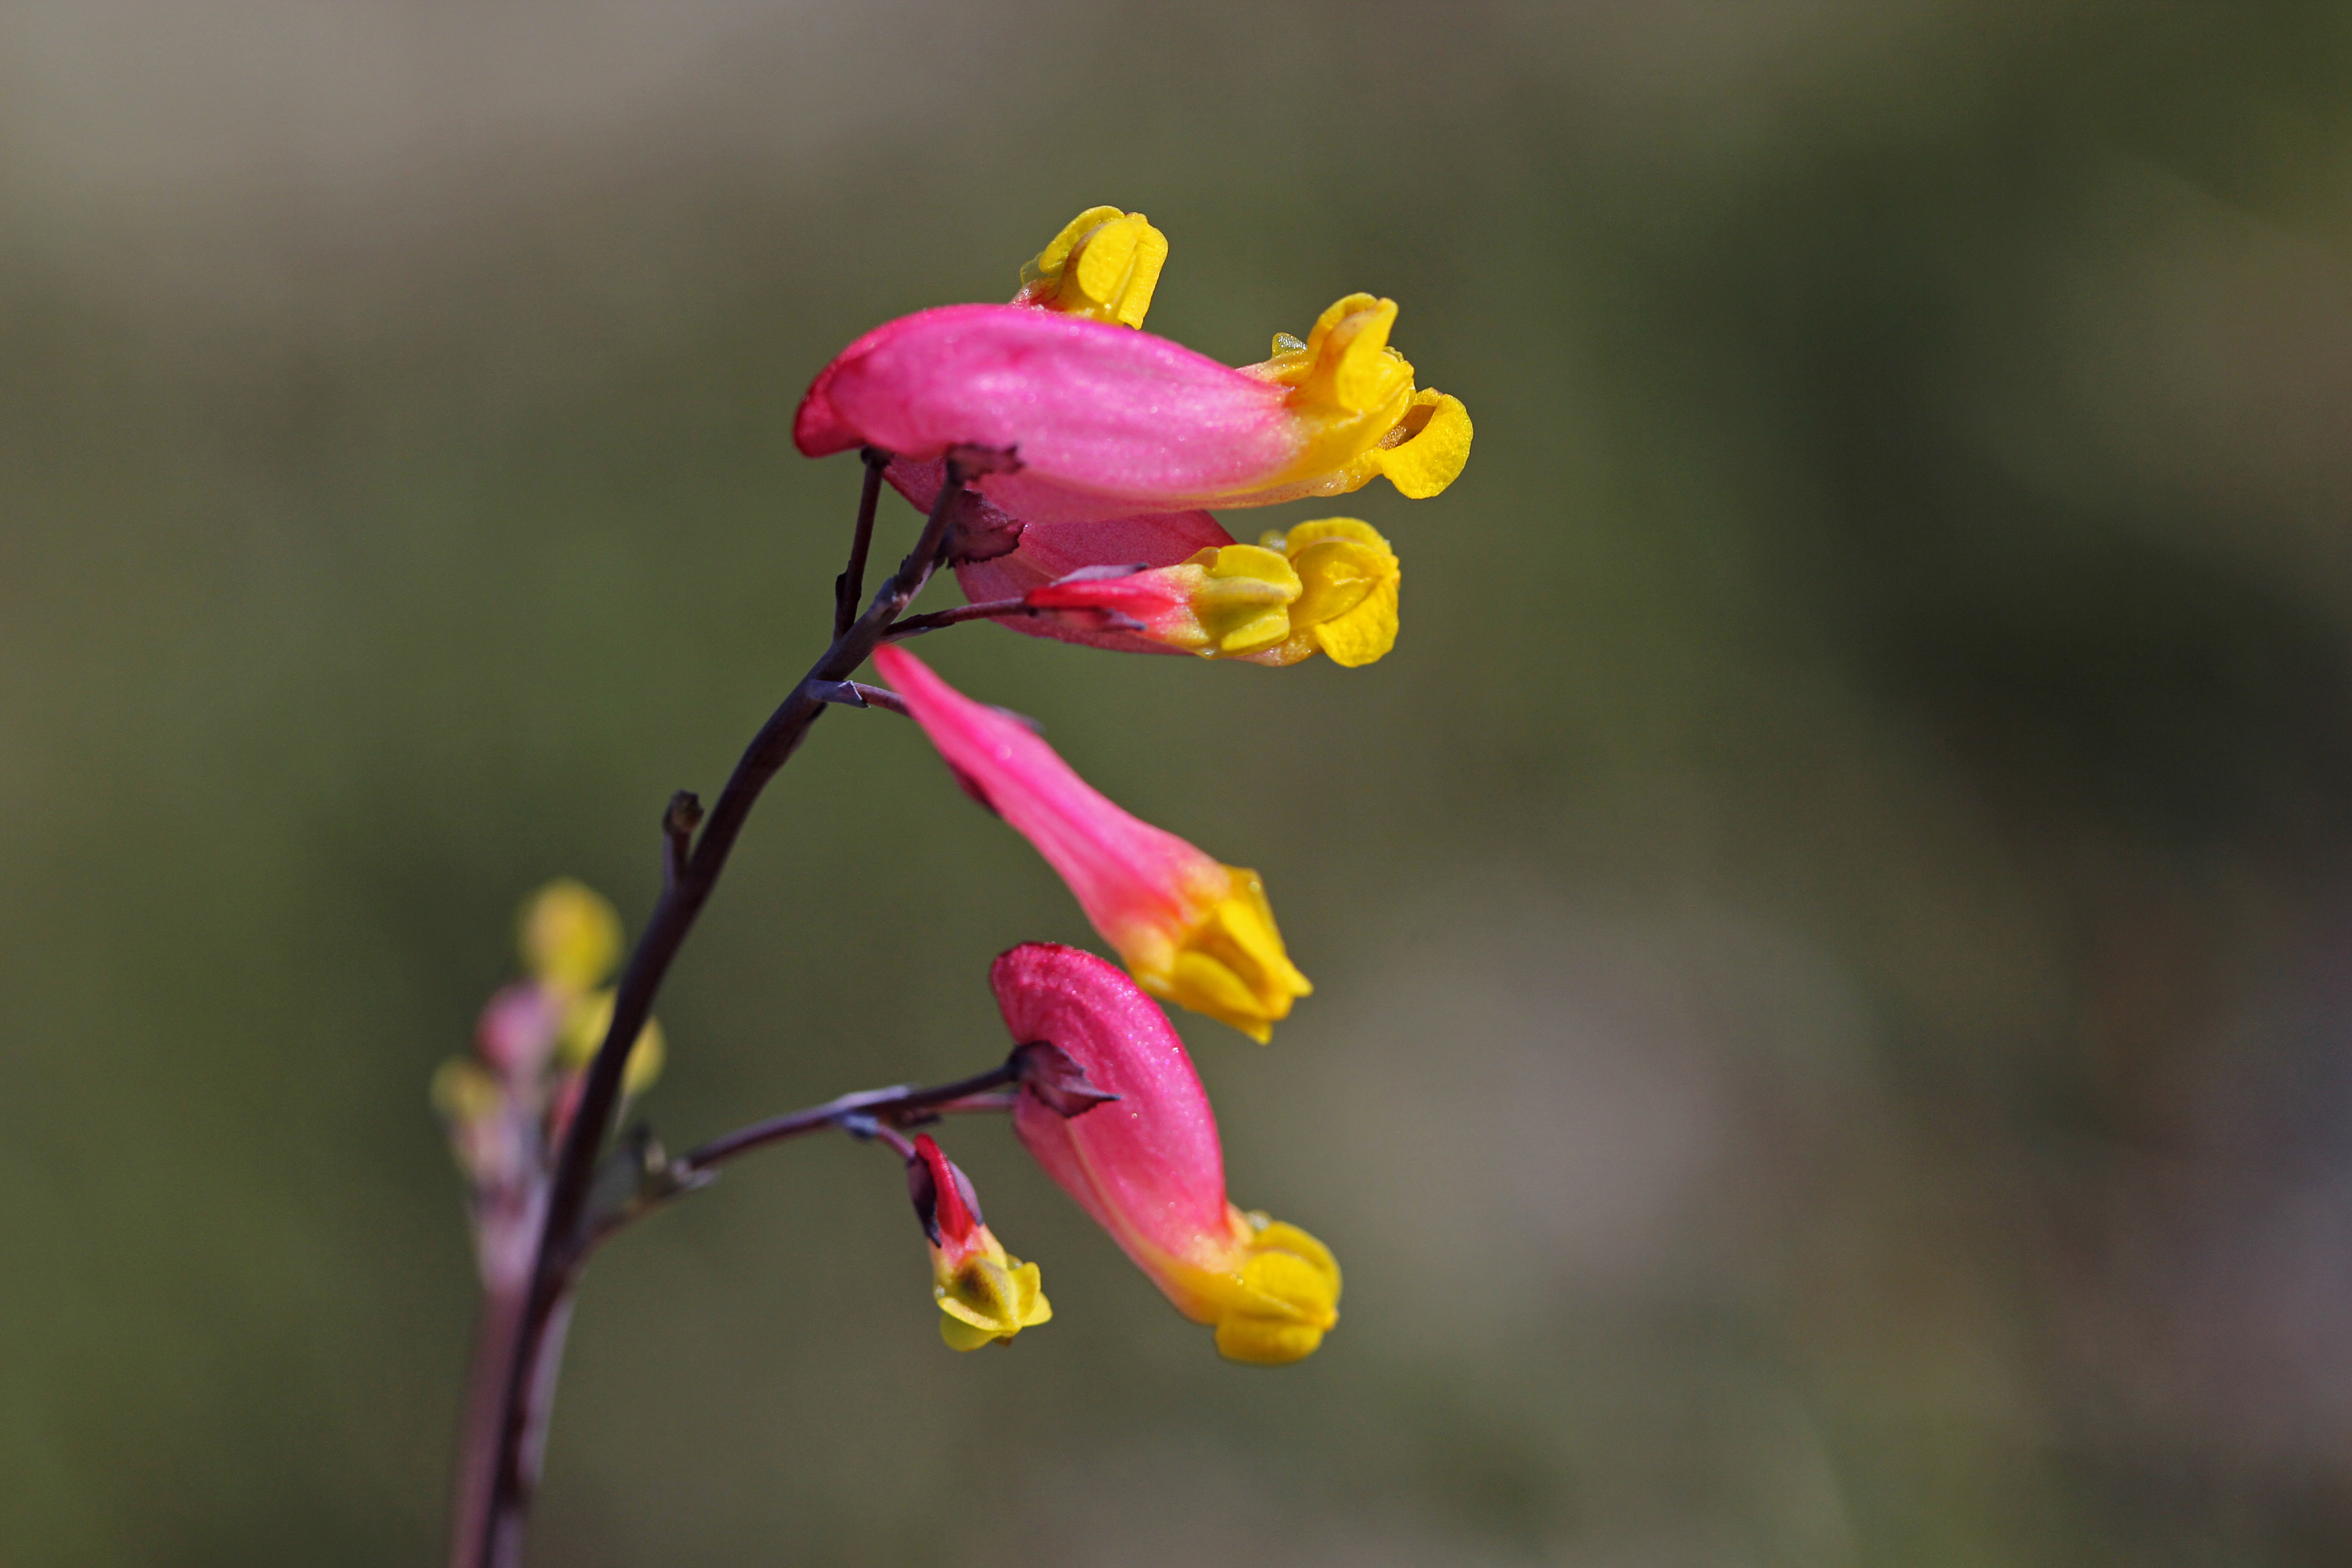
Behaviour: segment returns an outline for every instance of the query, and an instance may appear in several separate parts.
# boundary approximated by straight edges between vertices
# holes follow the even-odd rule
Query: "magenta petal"
[[[877,669],[903,701],[963,787],[1024,836],[1063,879],[1097,931],[1132,962],[1166,962],[1177,934],[1191,929],[1231,889],[1230,870],[1185,840],[1129,815],[1087,784],[1045,742],[1011,715],[964,696],[903,647],[886,646],[875,653]]]
[[[1097,1088],[1121,1097],[1066,1120],[1025,1091],[1015,1103],[1014,1131],[1043,1167],[1155,1279],[1171,1258],[1214,1267],[1233,1247],[1220,1142],[1209,1100],[1179,1037],[1161,1010],[1123,971],[1092,953],[1056,944],[1029,942],[1000,955],[992,968],[991,983],[1015,1042],[1048,1041],[1070,1056]]]
[[[1250,491],[1271,483],[1296,458],[1297,435],[1282,389],[1160,337],[1122,327],[1018,306],[977,304],[937,308],[888,322],[855,342],[817,376],[796,416],[794,438],[803,453],[815,458],[868,444],[908,459],[929,461],[958,444],[1017,448],[1023,469],[982,479],[982,491],[1024,521],[1088,521],[1134,514],[1178,500]]]

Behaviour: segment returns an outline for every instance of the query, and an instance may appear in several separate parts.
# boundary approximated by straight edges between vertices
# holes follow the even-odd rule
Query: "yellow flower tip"
[[[1250,1236],[1237,1289],[1231,1291],[1216,1321],[1216,1348],[1228,1359],[1249,1364],[1273,1366],[1296,1362],[1313,1352],[1338,1321],[1337,1304],[1341,1291],[1341,1271],[1328,1248],[1306,1231],[1255,1212],[1243,1216]]]
[[[1452,479],[1467,455],[1467,419],[1458,402],[1434,393],[1415,394],[1412,365],[1389,342],[1399,309],[1393,300],[1353,293],[1328,308],[1305,339],[1276,333],[1269,359],[1244,372],[1286,389],[1286,405],[1297,427],[1297,454],[1258,500],[1345,493],[1386,472],[1409,495],[1434,494]],[[1421,442],[1433,425],[1436,438]]]
[[[1473,426],[1465,405],[1459,399],[1427,387],[1417,393],[1402,417],[1380,444],[1363,455],[1370,470],[1387,477],[1401,493],[1411,499],[1426,499],[1444,491],[1465,468],[1472,444]]]
[[[1053,1310],[1043,1292],[1039,1266],[1010,1257],[983,1225],[978,1232],[978,1247],[968,1249],[961,1265],[950,1264],[942,1249],[933,1247],[934,1297],[941,1311],[940,1331],[943,1341],[954,1351],[971,1351],[990,1343],[1008,1342],[1023,1330],[1050,1321]]]
[[[1191,610],[1200,627],[1201,646],[1194,649],[1206,658],[1241,657],[1283,643],[1292,633],[1289,607],[1301,595],[1303,584],[1288,561],[1278,552],[1256,545],[1234,544],[1202,550],[1184,564],[1201,569],[1202,576],[1191,599]]]
[[[533,976],[548,985],[567,992],[587,992],[601,984],[616,966],[622,952],[622,927],[616,910],[603,896],[573,879],[560,879],[542,887],[525,906],[520,921],[520,949],[526,966]]]
[[[1142,324],[1169,251],[1167,237],[1141,214],[1129,214],[1109,205],[1081,212],[1022,271],[1023,287],[1014,302],[1139,329]]]
[[[617,992],[609,988],[573,998],[567,1007],[558,1037],[558,1059],[564,1068],[576,1070],[586,1066],[601,1046],[611,1025]],[[666,1063],[666,1037],[657,1020],[649,1019],[635,1042],[624,1071],[624,1094],[634,1098],[656,1081]]]
[[[1312,984],[1290,962],[1256,872],[1226,866],[1229,887],[1174,943],[1171,954],[1160,964],[1133,971],[1146,992],[1230,1025],[1263,1045],[1271,1042],[1271,1025],[1287,1016],[1296,998],[1311,994]]]
[[[1284,532],[1270,530],[1260,542],[1268,551],[1280,551],[1301,582],[1301,594],[1287,609],[1291,635],[1280,645],[1257,655],[1258,662],[1279,665],[1297,662],[1320,650],[1342,667],[1354,668],[1376,661],[1392,649],[1399,629],[1400,563],[1388,541],[1360,519],[1333,518],[1301,523]]]

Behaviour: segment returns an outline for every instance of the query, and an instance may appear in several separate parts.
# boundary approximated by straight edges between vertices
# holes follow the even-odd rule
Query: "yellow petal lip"
[[[1429,499],[1449,487],[1466,467],[1475,430],[1465,406],[1459,399],[1426,387],[1415,395],[1412,404],[1387,438],[1365,455],[1365,461],[1409,499]]]
[[[1256,1212],[1234,1217],[1244,1249],[1239,1269],[1211,1290],[1217,1349],[1225,1358],[1250,1365],[1286,1365],[1314,1352],[1339,1320],[1337,1306],[1342,1285],[1340,1270],[1328,1248],[1304,1230]]]
[[[1353,668],[1376,661],[1392,649],[1399,629],[1400,563],[1387,540],[1362,520],[1331,518],[1297,524],[1287,531],[1269,531],[1260,538],[1264,548],[1283,552],[1302,584],[1300,595],[1287,608],[1291,634],[1282,642],[1248,656],[1254,661],[1276,667],[1297,663],[1320,651],[1343,667]]]
[[[1291,463],[1259,489],[1215,499],[1211,505],[1255,505],[1353,491],[1377,477],[1387,477],[1402,494],[1423,500],[1443,491],[1461,473],[1468,457],[1473,427],[1461,400],[1431,389],[1414,390],[1413,367],[1388,341],[1398,312],[1394,300],[1352,293],[1326,310],[1305,341],[1278,332],[1268,359],[1243,372],[1287,389],[1286,405],[1295,424],[1298,447]]]

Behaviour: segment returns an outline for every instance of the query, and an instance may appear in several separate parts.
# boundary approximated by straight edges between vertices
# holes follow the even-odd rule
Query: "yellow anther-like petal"
[[[1147,992],[1224,1022],[1263,1044],[1270,1042],[1272,1023],[1287,1016],[1295,998],[1311,994],[1312,985],[1289,960],[1256,872],[1229,866],[1230,890],[1177,940],[1172,952],[1160,966],[1135,968],[1136,979]]]
[[[1014,301],[1139,329],[1142,325],[1168,254],[1168,240],[1142,214],[1127,214],[1115,207],[1100,206],[1082,212],[1022,269],[1023,288]]]
[[[1373,470],[1354,471],[1356,461],[1390,434],[1412,403],[1412,367],[1388,342],[1398,311],[1394,301],[1362,293],[1344,297],[1322,313],[1304,342],[1283,334],[1276,337],[1273,356],[1245,373],[1289,389],[1286,403],[1301,436],[1297,455],[1270,489],[1294,481],[1312,481],[1311,493],[1335,493],[1366,483]]]
[[[952,1268],[939,1248],[934,1247],[934,1298],[941,1312],[940,1331],[943,1341],[952,1349],[968,1352],[992,1342],[1008,1342],[1024,1329],[1049,1321],[1053,1310],[1043,1293],[1039,1266],[1010,1257],[984,1226],[980,1231],[980,1248]]]
[[[620,919],[609,901],[579,881],[566,878],[547,884],[530,900],[520,918],[520,947],[526,965],[537,980],[560,990],[583,993],[603,983],[619,962],[623,938]]]

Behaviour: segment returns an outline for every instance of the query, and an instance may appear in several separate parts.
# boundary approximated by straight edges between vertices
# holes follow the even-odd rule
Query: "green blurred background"
[[[867,325],[929,303],[1009,296],[1019,263],[1085,205],[1146,210],[1174,242],[1151,326],[1234,363],[1358,288],[1400,300],[1399,344],[1478,421],[1469,473],[1442,499],[1352,498],[1405,560],[1404,639],[1377,668],[1266,670],[1102,655],[968,627],[924,650],[967,689],[1028,712],[1115,798],[1266,877],[1294,953],[1319,987],[1267,1049],[1185,1018],[1224,1124],[1234,1194],[1322,1234],[1349,1269],[1345,1323],[1314,1361],[1271,1375],[1225,1366],[992,1124],[954,1130],[1000,1235],[1045,1268],[1056,1321],[1002,1352],[945,1353],[898,1174],[846,1142],[776,1150],[601,1257],[572,1335],[535,1561],[551,1564],[1394,1565],[2323,1564],[2352,1559],[2352,24],[2343,5],[1891,0],[1285,5],[611,0],[33,0],[0,8],[0,1561],[31,1564],[418,1563],[435,1561],[473,1289],[458,1192],[424,1087],[511,965],[511,913],[542,879],[577,873],[643,920],[668,792],[709,793],[818,643],[857,484],[855,461],[798,459],[788,419],[815,368]],[[1061,887],[887,715],[839,712],[771,793],[662,1004],[673,1063],[647,1110],[679,1142],[853,1087],[972,1070],[1003,1050],[983,970],[1015,940],[1092,941]],[[1239,532],[1333,508],[1233,517]]]

